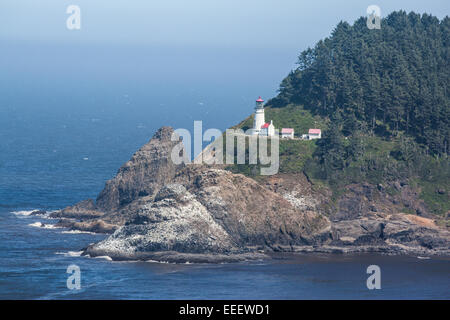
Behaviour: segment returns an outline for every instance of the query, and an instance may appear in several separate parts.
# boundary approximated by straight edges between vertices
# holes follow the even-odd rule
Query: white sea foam
[[[34,212],[41,211],[40,209],[34,209],[32,210],[13,211],[11,213],[15,214],[17,216],[29,216]],[[51,211],[43,211],[44,213],[35,214],[35,216],[37,216],[49,218],[50,214],[55,213],[53,212],[57,212],[60,210],[55,210]]]
[[[167,264],[171,264],[171,263],[167,261],[163,261],[153,260],[149,259],[151,260],[147,260],[144,262],[152,263]]]
[[[66,234],[91,234],[95,235],[97,233],[87,231],[75,230],[64,230],[66,231],[62,231],[61,233]]]
[[[46,214],[44,214],[45,217],[49,219],[58,219],[60,218],[54,217],[50,217],[51,214],[61,211],[59,210],[54,210],[50,211],[47,211]]]
[[[112,261],[112,258],[108,256],[97,256],[93,258],[100,259],[104,259],[110,261]]]
[[[47,229],[53,229],[62,228],[60,227],[59,227],[53,224],[44,224],[40,227]]]
[[[184,265],[199,264],[197,263],[188,261],[184,262],[171,262],[163,260],[159,261],[160,260],[155,260],[149,259],[151,260],[145,260],[145,262],[150,263],[164,264],[177,265],[186,264]],[[135,261],[138,262],[142,262],[139,260]]]
[[[41,222],[37,222],[33,223],[27,225],[29,226],[36,227],[41,227],[42,223],[41,225]]]
[[[35,211],[37,210],[29,210],[27,211],[13,211],[12,213],[19,216],[28,216],[30,215]]]
[[[28,225],[29,226],[41,228],[50,229],[56,229],[61,227],[58,227],[53,224],[46,224],[39,222],[35,222]]]
[[[69,251],[67,252],[57,252],[54,254],[61,255],[68,257],[80,257],[83,252],[84,251]]]

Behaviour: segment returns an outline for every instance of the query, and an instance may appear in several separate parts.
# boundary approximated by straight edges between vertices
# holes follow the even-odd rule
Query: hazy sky
[[[0,119],[6,123],[3,135],[24,137],[32,147],[25,150],[34,150],[36,142],[43,132],[48,132],[39,148],[59,149],[45,139],[62,137],[61,144],[78,144],[78,151],[88,155],[86,140],[72,137],[88,137],[103,146],[107,141],[128,148],[123,154],[111,168],[116,168],[161,125],[170,125],[176,128],[192,128],[193,120],[202,120],[204,127],[224,129],[236,124],[253,112],[254,100],[261,95],[265,100],[275,96],[280,82],[294,68],[299,53],[328,35],[341,20],[351,22],[365,15],[368,5],[379,5],[384,16],[398,9],[432,14],[440,18],[450,13],[450,0],[170,0],[0,0]],[[69,5],[78,5],[81,9],[81,30],[67,30],[66,25],[67,15],[66,10]],[[22,145],[16,139],[11,144]]]
[[[304,1],[300,0],[69,0],[0,0],[0,40],[21,40],[37,42],[73,42],[105,44],[134,44],[176,46],[255,47],[277,47],[296,48],[313,45],[316,41],[328,35],[334,26],[341,20],[352,22],[360,16],[366,16],[366,9],[369,5],[376,4],[381,8],[383,17],[393,10],[403,9],[407,11],[428,12],[441,18],[450,13],[450,0],[370,0],[347,0],[343,1],[331,0]],[[73,4],[81,7],[81,31],[69,31],[66,27],[66,8]]]

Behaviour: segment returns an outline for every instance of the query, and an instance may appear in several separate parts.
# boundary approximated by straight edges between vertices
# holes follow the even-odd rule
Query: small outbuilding
[[[272,119],[270,123],[266,123],[262,125],[260,131],[260,135],[267,136],[274,136],[275,132],[275,128],[273,124],[273,123]]]
[[[308,135],[309,139],[310,140],[317,139],[321,139],[321,129],[309,129]]]
[[[293,139],[294,137],[294,129],[292,128],[282,128],[281,131],[281,138],[289,139]]]

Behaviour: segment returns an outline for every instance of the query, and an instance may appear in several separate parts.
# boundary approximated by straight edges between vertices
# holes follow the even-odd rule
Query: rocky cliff
[[[306,211],[301,212],[282,196],[263,187],[253,180],[242,175],[237,175],[221,169],[193,165],[180,170],[171,183],[162,187],[153,199],[142,203],[123,215],[127,215],[127,222],[107,239],[88,248],[85,252],[92,256],[107,255],[115,259],[149,259],[154,260],[204,262],[233,261],[248,259],[261,258],[261,251],[277,251],[281,248],[290,248],[294,245],[303,245],[314,242],[318,234],[327,233],[330,227],[328,219],[319,213]]]
[[[53,214],[54,217],[73,218],[95,218],[118,212],[130,205],[136,200],[148,198],[151,199],[161,187],[173,180],[176,172],[184,167],[184,164],[177,165],[170,161],[170,155],[172,151],[181,141],[172,128],[168,127],[161,127],[154,135],[151,140],[136,152],[118,171],[115,177],[107,182],[104,188],[100,193],[95,201],[91,199],[85,200],[73,206],[68,207],[59,212]]]
[[[115,210],[128,204],[140,197],[152,196],[164,185],[170,182],[175,175],[176,171],[185,165],[175,165],[170,159],[170,155],[174,146],[179,143],[179,139],[172,141],[171,139],[173,132],[172,128],[164,127],[157,131],[151,140],[134,154],[131,159],[122,166],[115,177],[107,182],[104,189],[97,198],[96,203],[97,208],[107,212]]]
[[[169,127],[163,127],[126,163],[120,168],[116,176],[108,182],[96,201],[86,200],[53,215],[61,218],[60,225],[70,228],[97,232],[112,233],[108,238],[85,249],[85,253],[94,256],[106,255],[118,260],[131,259],[169,261],[214,262],[261,258],[266,253],[279,251],[302,252],[365,252],[370,251],[394,253],[449,254],[449,232],[439,227],[430,219],[393,212],[381,212],[366,205],[367,194],[357,188],[342,198],[338,209],[330,207],[326,190],[316,190],[304,175],[274,175],[258,182],[241,174],[234,174],[222,168],[203,165],[174,165],[170,158],[173,148],[180,145],[180,141]]]

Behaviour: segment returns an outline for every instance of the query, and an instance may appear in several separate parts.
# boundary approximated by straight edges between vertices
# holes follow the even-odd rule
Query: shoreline
[[[241,253],[220,254],[218,253],[191,253],[171,251],[163,251],[145,252],[129,253],[113,252],[105,250],[97,250],[90,246],[83,249],[82,256],[87,256],[91,258],[102,257],[108,257],[113,261],[127,261],[146,262],[150,260],[154,262],[163,263],[173,263],[177,264],[192,263],[211,264],[230,263],[272,260],[287,256],[291,258],[295,258],[303,256],[316,257],[325,256],[332,257],[351,257],[371,254],[383,256],[402,257],[409,257],[426,260],[433,259],[450,260],[450,254],[439,252],[428,252],[415,248],[408,250],[398,250],[394,248],[382,246],[367,246],[350,248],[327,246],[317,247],[305,246],[297,247],[292,251],[252,251]]]
[[[414,247],[402,245],[402,244],[361,245],[299,245],[285,246],[277,245],[270,247],[247,247],[238,252],[222,253],[201,252],[195,253],[172,251],[153,251],[128,253],[124,252],[95,249],[92,245],[86,248],[80,249],[82,256],[88,256],[92,258],[109,257],[111,261],[118,261],[141,262],[152,261],[160,263],[174,263],[178,264],[193,263],[200,263],[215,264],[226,263],[249,262],[259,260],[270,260],[282,256],[300,256],[304,255],[311,256],[327,255],[349,257],[356,255],[373,254],[388,256],[408,256],[417,258],[421,257],[425,259],[433,258],[446,259],[450,259],[450,254],[449,249],[445,250],[436,250],[418,246]],[[91,231],[80,228],[76,228],[76,219],[70,218],[60,218],[60,221],[52,225],[38,221],[27,225],[41,229],[62,231],[61,234],[82,234],[101,235],[108,236],[108,233]],[[21,216],[29,218],[33,217],[47,219],[56,219],[48,217],[49,213],[43,213],[39,210],[30,210],[25,214],[17,214],[22,211],[9,212],[18,218]],[[68,228],[67,221],[72,226]],[[40,212],[34,214],[31,212]],[[74,251],[78,248],[72,248]]]
[[[142,262],[153,263],[182,265],[187,264],[211,265],[241,263],[266,262],[284,261],[290,263],[306,257],[306,261],[313,260],[321,260],[323,259],[333,261],[339,260],[346,261],[349,259],[361,258],[361,259],[378,257],[409,258],[419,261],[426,260],[433,260],[450,261],[450,255],[435,255],[431,254],[421,255],[414,254],[413,252],[406,253],[406,252],[393,253],[378,251],[351,251],[344,253],[321,251],[278,252],[256,253],[224,255],[214,254],[192,254],[172,252],[163,252],[143,253],[139,255],[109,255],[106,253],[94,255],[90,252],[83,251],[80,256],[95,259],[105,258],[105,260],[113,262],[134,262],[138,263]]]

